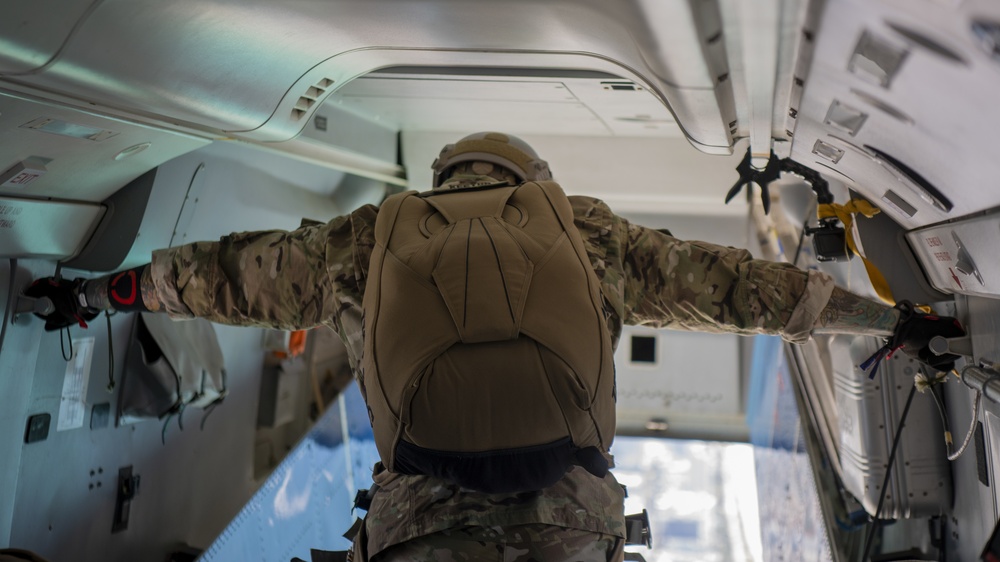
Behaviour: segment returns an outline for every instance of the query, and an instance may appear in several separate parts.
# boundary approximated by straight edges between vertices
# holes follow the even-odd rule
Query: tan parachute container
[[[388,198],[379,211],[364,303],[365,345],[362,361],[362,384],[381,460],[391,472],[437,476],[486,493],[537,490],[556,483],[574,463],[601,477],[608,470],[606,457],[615,429],[613,350],[603,314],[599,282],[590,264],[567,197],[555,182],[531,182],[520,185],[403,193]]]

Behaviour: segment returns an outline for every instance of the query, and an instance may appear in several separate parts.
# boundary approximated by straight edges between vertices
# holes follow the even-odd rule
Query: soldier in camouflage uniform
[[[602,201],[588,197],[570,196],[575,223],[602,288],[605,320],[616,347],[625,324],[675,329],[746,334],[777,334],[791,342],[804,342],[815,330],[891,335],[900,316],[897,310],[843,291],[824,272],[800,270],[788,264],[756,260],[745,250],[674,238],[667,233],[635,225],[618,216]],[[306,226],[292,232],[270,231],[231,234],[216,242],[199,242],[154,252],[150,265],[86,282],[62,282],[59,289],[72,295],[64,324],[103,308],[162,311],[176,318],[201,317],[218,323],[288,329],[326,325],[336,330],[346,346],[352,367],[357,368],[362,348],[362,303],[374,241],[373,228],[379,209],[369,204],[325,224]],[[372,560],[544,560],[589,561],[622,560],[624,539],[623,490],[610,473],[602,479],[575,465],[554,486],[534,492],[488,494],[464,490],[444,479],[391,473],[378,464],[373,477],[380,489],[374,496],[367,520],[367,537],[360,546]],[[523,175],[488,161],[467,161],[445,170],[438,189],[521,183]],[[492,132],[474,136],[530,150],[521,140]]]

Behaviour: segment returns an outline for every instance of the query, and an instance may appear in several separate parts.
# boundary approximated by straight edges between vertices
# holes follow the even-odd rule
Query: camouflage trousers
[[[549,525],[532,524],[508,527],[468,527],[453,529],[421,537],[390,547],[374,557],[371,562],[461,562],[465,561],[510,562],[617,562],[624,559],[624,540],[613,536]]]

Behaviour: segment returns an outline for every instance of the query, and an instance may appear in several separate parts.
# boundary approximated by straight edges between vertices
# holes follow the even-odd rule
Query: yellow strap
[[[877,267],[862,255],[858,250],[853,234],[852,227],[855,214],[859,213],[870,219],[881,211],[869,202],[861,199],[853,199],[842,205],[834,203],[818,205],[817,214],[819,219],[834,217],[838,218],[844,225],[846,233],[846,242],[850,250],[861,258],[868,274],[871,283],[878,297],[889,305],[895,305],[895,300],[886,280]]]

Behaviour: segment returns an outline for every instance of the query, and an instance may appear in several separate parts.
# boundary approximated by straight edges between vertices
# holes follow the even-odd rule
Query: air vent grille
[[[628,81],[602,81],[601,84],[604,90],[621,91],[641,91],[644,89],[640,86],[637,86],[634,82]]]
[[[292,119],[296,121],[301,120],[316,103],[321,100],[325,93],[335,82],[333,79],[323,78],[312,86],[308,87],[306,91],[297,101],[291,112]]]

